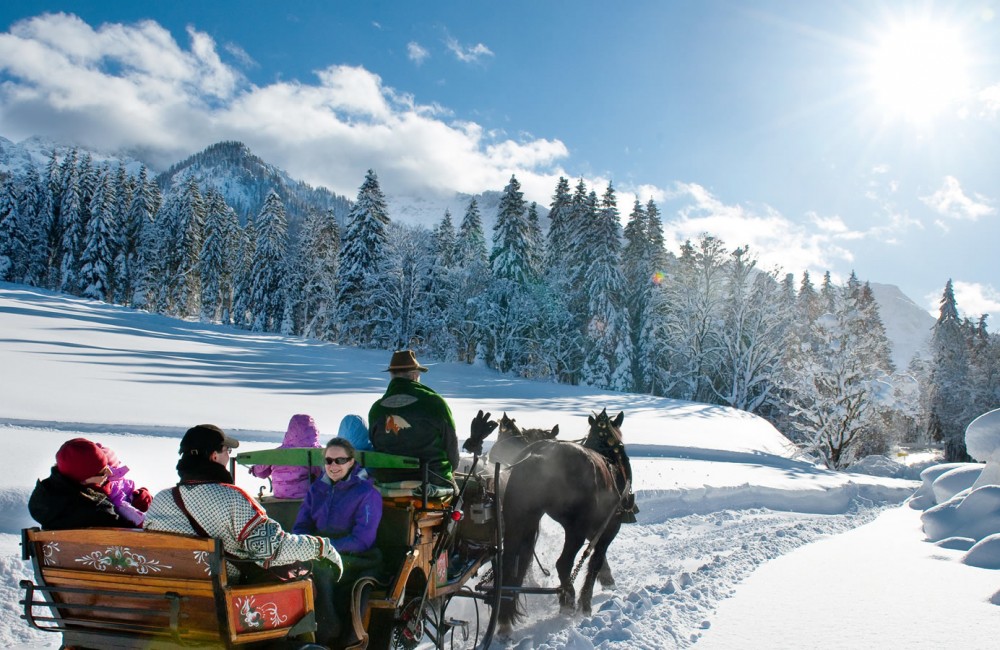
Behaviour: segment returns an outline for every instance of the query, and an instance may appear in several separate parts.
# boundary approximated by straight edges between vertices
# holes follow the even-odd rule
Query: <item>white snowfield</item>
[[[478,367],[420,359],[431,368],[423,380],[448,398],[462,439],[475,412],[507,413],[523,426],[547,428],[559,423],[563,440],[583,437],[591,411],[625,412],[623,430],[633,465],[640,512],[638,524],[624,526],[608,553],[618,583],[614,590],[597,592],[593,616],[561,616],[553,596],[530,596],[528,620],[496,648],[860,648],[995,648],[1000,599],[1000,562],[985,567],[965,563],[969,545],[926,542],[918,508],[898,507],[920,487],[922,507],[938,506],[932,487],[919,481],[830,472],[795,458],[790,443],[763,419],[725,408],[515,379]],[[9,284],[0,284],[0,431],[8,461],[0,487],[0,647],[57,648],[59,638],[31,630],[18,617],[18,580],[30,575],[18,548],[20,528],[32,524],[25,504],[36,479],[46,475],[63,440],[81,435],[110,446],[131,470],[129,477],[155,491],[173,484],[178,438],[194,423],[215,422],[243,441],[239,450],[276,447],[292,414],[313,414],[324,435],[333,436],[343,415],[366,412],[385,387],[388,351],[369,351],[175,320]],[[541,563],[553,573],[562,530],[546,521],[538,547]],[[254,491],[263,483],[240,471],[237,483]],[[528,578],[536,584],[555,584],[535,567]],[[1000,508],[993,516],[994,532],[1000,533]],[[461,618],[466,605],[455,600],[455,613]]]

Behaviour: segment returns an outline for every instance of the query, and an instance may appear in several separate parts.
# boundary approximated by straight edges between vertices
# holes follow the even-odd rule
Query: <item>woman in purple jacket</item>
[[[306,494],[292,532],[328,537],[341,556],[343,564],[343,574],[337,583],[335,575],[320,566],[314,568],[313,580],[316,591],[317,618],[323,629],[317,630],[317,641],[325,645],[336,646],[342,631],[349,634],[351,629],[344,630],[338,612],[347,613],[353,584],[360,577],[377,575],[381,569],[381,552],[374,545],[377,530],[382,514],[382,498],[372,480],[355,459],[355,448],[347,439],[335,438],[328,442],[324,450],[325,474],[313,483]]]

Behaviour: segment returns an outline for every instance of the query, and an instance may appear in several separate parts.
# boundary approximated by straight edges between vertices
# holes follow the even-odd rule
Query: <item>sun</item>
[[[890,25],[880,36],[871,51],[869,70],[871,84],[877,105],[888,120],[902,119],[915,124],[926,124],[958,106],[969,92],[970,57],[965,45],[966,40],[958,27],[929,18],[907,20]]]

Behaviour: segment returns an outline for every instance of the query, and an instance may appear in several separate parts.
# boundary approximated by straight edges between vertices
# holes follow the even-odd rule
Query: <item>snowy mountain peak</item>
[[[291,228],[302,219],[309,210],[326,211],[331,209],[342,223],[350,209],[350,201],[345,197],[337,195],[325,188],[314,188],[303,182],[293,179],[284,171],[264,161],[241,142],[224,141],[212,145],[174,165],[156,178],[157,182],[166,193],[172,191],[193,177],[202,188],[210,187],[220,192],[243,221],[259,213],[268,194],[273,190],[282,198]]]

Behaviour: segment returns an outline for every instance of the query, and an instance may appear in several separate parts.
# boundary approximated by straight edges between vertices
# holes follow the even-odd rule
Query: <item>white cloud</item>
[[[706,188],[694,183],[676,184],[665,197],[666,201],[680,203],[676,219],[664,214],[664,235],[669,247],[675,249],[686,240],[694,241],[704,233],[720,238],[730,250],[738,246],[749,245],[751,254],[757,257],[764,268],[780,267],[784,272],[799,273],[805,270],[820,275],[840,261],[852,262],[853,254],[837,242],[857,237],[839,218],[822,218],[811,214],[812,230],[805,224],[795,223],[768,206],[755,210],[739,205],[727,205],[711,194]]]
[[[996,117],[1000,110],[1000,84],[994,84],[984,89],[978,93],[978,97],[981,107],[980,112],[981,116],[989,118]]]
[[[238,45],[234,43],[227,43],[224,47],[229,54],[235,59],[245,68],[257,68],[259,65],[248,52]]]
[[[953,286],[957,305],[961,313],[976,321],[983,314],[992,314],[988,324],[991,329],[995,330],[1000,324],[997,320],[1000,316],[1000,292],[990,285],[972,282],[954,281]]]
[[[456,57],[460,61],[466,63],[479,63],[483,58],[489,56],[491,57],[495,55],[488,47],[481,43],[471,46],[467,46],[460,43],[452,37],[448,37],[445,41],[446,46]]]
[[[430,52],[420,44],[414,41],[409,42],[407,45],[408,58],[418,66],[422,64],[426,59],[430,57]]]
[[[958,179],[950,175],[945,177],[943,186],[932,194],[925,197],[920,197],[921,201],[940,215],[954,219],[975,221],[982,217],[994,215],[996,211],[989,199],[979,194],[974,194],[973,198],[968,197],[962,189]]]
[[[103,149],[141,150],[150,163],[161,168],[221,140],[245,142],[254,152],[298,178],[353,197],[368,167],[376,170],[385,191],[395,195],[456,191],[474,193],[504,187],[511,174],[516,174],[527,194],[541,201],[550,196],[560,173],[558,162],[569,155],[563,142],[522,135],[516,139],[486,130],[476,123],[450,120],[450,112],[438,105],[420,103],[412,96],[386,86],[379,76],[361,67],[333,65],[316,72],[316,82],[276,82],[256,87],[219,57],[219,47],[209,35],[189,27],[189,45],[185,49],[162,27],[151,20],[133,24],[106,24],[95,30],[74,15],[48,14],[21,21],[0,36],[0,134],[16,140],[36,134]],[[472,58],[491,54],[484,45],[461,50]]]

